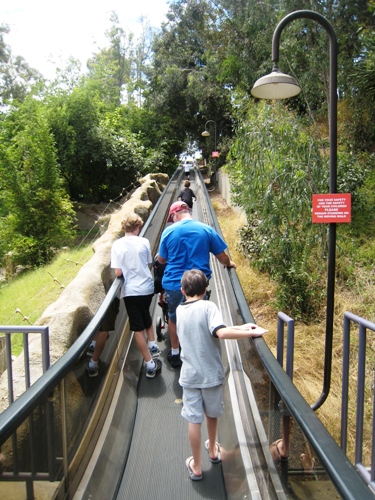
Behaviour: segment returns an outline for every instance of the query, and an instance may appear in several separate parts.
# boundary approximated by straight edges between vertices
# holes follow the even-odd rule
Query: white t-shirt
[[[154,293],[154,285],[151,273],[148,264],[152,263],[150,244],[146,238],[137,236],[124,236],[113,243],[111,250],[111,268],[118,268],[122,270],[124,280],[124,284],[120,292],[120,298],[127,296],[149,295]]]

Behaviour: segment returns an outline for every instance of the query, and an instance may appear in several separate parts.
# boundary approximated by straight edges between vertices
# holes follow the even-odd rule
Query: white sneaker
[[[149,348],[149,350],[150,354],[153,359],[159,357],[161,353],[160,349],[155,345]]]
[[[158,359],[155,359],[154,362],[155,363],[154,368],[146,369],[146,377],[149,378],[154,378],[159,371],[161,371],[162,366],[162,362]]]

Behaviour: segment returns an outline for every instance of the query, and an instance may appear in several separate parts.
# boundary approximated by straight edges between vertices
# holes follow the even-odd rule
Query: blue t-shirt
[[[213,228],[201,222],[190,219],[186,219],[175,223],[165,229],[162,234],[160,243],[159,254],[162,258],[166,259],[167,263],[162,282],[163,288],[167,290],[180,290],[182,274],[187,270],[194,269],[202,270],[209,280],[211,277],[211,270],[209,265],[210,253],[217,255],[223,252],[228,247],[225,242]]]

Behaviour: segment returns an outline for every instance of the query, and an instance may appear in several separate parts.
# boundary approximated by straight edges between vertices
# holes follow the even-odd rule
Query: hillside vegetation
[[[276,294],[277,284],[265,274],[258,271],[251,266],[248,259],[238,249],[238,233],[243,225],[243,217],[232,211],[219,193],[212,193],[211,198],[222,231],[229,248],[232,259],[236,262],[238,275],[251,311],[257,323],[270,331],[263,337],[272,351],[276,356],[276,336],[278,307]],[[354,274],[358,285],[352,288],[336,287],[331,389],[327,400],[317,412],[318,417],[338,443],[340,442],[341,390],[343,327],[343,315],[346,310],[368,319],[375,318],[375,305],[373,299],[375,295],[375,280],[364,279],[365,274],[359,266],[358,272]],[[323,384],[325,341],[325,323],[324,310],[322,310],[319,321],[307,324],[300,321],[295,321],[295,349],[293,382],[309,404],[315,403],[322,392]],[[350,378],[350,396],[349,404],[352,409],[348,430],[348,455],[353,460],[353,455],[355,440],[355,407],[357,388],[356,366],[357,336],[354,332],[352,342],[352,364]],[[365,424],[364,435],[364,442],[371,443],[373,367],[375,363],[374,352],[374,336],[370,334],[368,339],[367,380],[366,392],[368,396],[364,419]],[[365,460],[370,458],[370,448],[365,453]]]

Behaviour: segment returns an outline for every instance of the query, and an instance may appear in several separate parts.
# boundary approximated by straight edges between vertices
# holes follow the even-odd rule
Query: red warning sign
[[[341,193],[339,194],[312,194],[312,223],[351,223],[351,193]]]
[[[219,152],[217,151],[212,151],[212,158],[218,158],[219,156]]]

